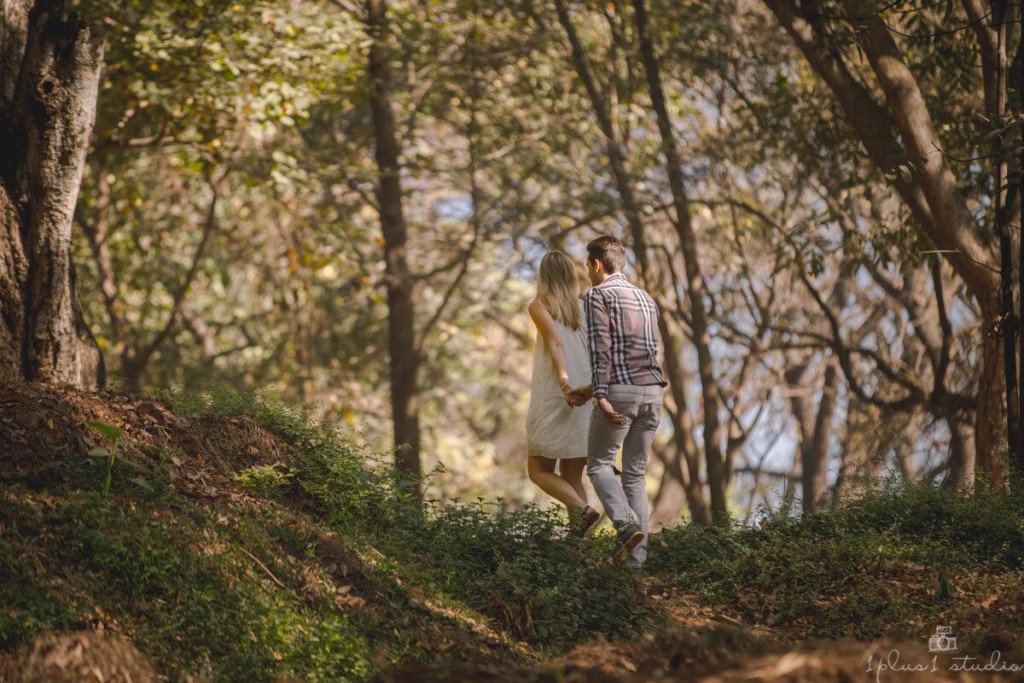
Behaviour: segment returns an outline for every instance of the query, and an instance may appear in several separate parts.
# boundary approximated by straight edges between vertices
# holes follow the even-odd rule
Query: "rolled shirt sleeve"
[[[607,305],[599,291],[592,289],[586,295],[584,299],[584,308],[588,338],[588,344],[592,370],[593,395],[595,399],[606,398],[608,389],[611,363],[611,338]]]

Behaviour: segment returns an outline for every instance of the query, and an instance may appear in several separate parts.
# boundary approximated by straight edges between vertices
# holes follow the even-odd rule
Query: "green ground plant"
[[[652,542],[650,569],[667,583],[698,594],[710,604],[735,609],[753,621],[770,626],[802,625],[801,632],[809,637],[873,639],[885,635],[915,635],[918,621],[933,617],[949,605],[951,576],[995,572],[1017,573],[1024,569],[1024,496],[980,489],[972,497],[936,487],[890,485],[860,499],[811,517],[764,511],[756,525],[735,525],[730,528],[677,527],[657,535]]]
[[[169,675],[204,680],[268,680],[284,675],[306,680],[360,681],[389,663],[434,657],[412,633],[417,624],[437,618],[436,607],[530,644],[542,654],[557,654],[592,638],[631,639],[666,622],[666,615],[650,596],[672,591],[696,595],[706,608],[776,630],[781,638],[825,637],[870,639],[885,635],[920,635],[923,626],[960,614],[964,621],[977,618],[968,602],[1018,584],[1024,565],[1024,496],[982,489],[970,497],[931,487],[890,487],[806,519],[784,510],[763,512],[754,523],[709,528],[682,526],[654,534],[644,576],[608,566],[613,539],[608,533],[584,540],[569,538],[559,509],[531,507],[507,511],[499,500],[415,505],[397,482],[387,454],[366,453],[345,430],[311,421],[305,413],[253,394],[214,391],[197,395],[173,394],[167,398],[186,424],[198,429],[222,419],[249,418],[276,435],[283,458],[281,465],[241,465],[227,457],[215,469],[236,468],[222,486],[245,488],[251,497],[197,498],[178,488],[167,462],[187,459],[172,440],[159,445],[124,442],[106,495],[97,485],[100,473],[83,455],[56,448],[44,464],[0,488],[0,600],[0,649],[23,647],[45,632],[106,627],[131,636]],[[358,591],[376,601],[375,606],[339,607],[332,585],[316,553],[326,535],[337,539],[356,556]]]
[[[102,491],[104,496],[108,495],[111,483],[114,465],[116,461],[118,447],[122,434],[121,430],[114,426],[102,423],[86,422],[86,426],[97,433],[107,438],[111,443],[110,449],[96,448],[89,452],[91,456],[104,458],[106,462]]]
[[[398,484],[387,454],[368,455],[355,449],[345,433],[329,425],[311,423],[304,414],[254,396],[212,393],[205,400],[175,396],[175,408],[202,414],[234,415],[244,411],[291,444],[296,460],[293,483],[330,527],[345,538],[369,544],[396,561],[402,579],[430,586],[448,598],[482,614],[515,637],[541,647],[561,650],[592,636],[622,637],[652,624],[655,612],[645,599],[639,579],[632,573],[607,566],[613,543],[609,536],[585,541],[566,538],[564,521],[556,511],[531,507],[502,513],[500,501],[426,505],[421,511]]]
[[[289,484],[294,474],[286,467],[278,463],[273,465],[259,465],[246,468],[235,474],[233,478],[243,488],[255,495],[267,498],[280,496],[281,493]]]

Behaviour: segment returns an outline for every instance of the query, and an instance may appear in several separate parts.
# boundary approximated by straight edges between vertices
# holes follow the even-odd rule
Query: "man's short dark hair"
[[[626,258],[624,246],[620,240],[613,236],[606,235],[596,238],[587,244],[588,262],[595,260],[601,261],[605,271],[610,274],[621,272],[625,265]]]

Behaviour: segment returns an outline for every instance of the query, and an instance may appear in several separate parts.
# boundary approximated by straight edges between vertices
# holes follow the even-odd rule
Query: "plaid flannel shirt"
[[[657,359],[659,340],[658,327],[659,311],[652,297],[645,291],[634,285],[620,272],[611,275],[602,283],[592,288],[583,298],[592,371],[594,399],[606,398],[609,384],[644,385],[667,385]]]

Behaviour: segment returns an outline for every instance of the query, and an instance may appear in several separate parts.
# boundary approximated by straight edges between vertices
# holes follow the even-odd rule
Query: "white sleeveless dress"
[[[538,331],[537,335],[532,377],[530,401],[527,417],[528,455],[556,459],[586,458],[590,420],[593,407],[590,401],[579,407],[573,408],[568,405],[561,390],[558,376],[542,335]],[[575,387],[591,384],[591,370],[585,329],[582,323],[579,330],[573,330],[560,322],[555,321],[564,349],[569,384]],[[581,303],[581,321],[583,314]]]

